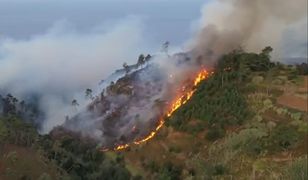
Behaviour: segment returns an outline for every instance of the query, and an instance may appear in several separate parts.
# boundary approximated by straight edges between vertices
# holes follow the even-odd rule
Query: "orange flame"
[[[196,90],[194,89],[191,90],[187,92],[186,92],[175,100],[172,104],[170,108],[166,114],[168,118],[169,117],[178,109],[183,105],[187,103],[191,98]],[[154,137],[157,133],[163,126],[165,122],[164,123],[164,118],[161,118],[158,125],[155,130],[151,132],[148,136],[140,140],[138,140],[132,143],[138,145],[146,142]],[[194,82],[194,86],[196,86],[203,80],[207,78],[210,74],[204,69],[197,74],[197,75],[193,82]],[[131,145],[129,144],[123,144],[125,145],[120,145],[114,148],[115,151],[122,150],[127,148]],[[103,150],[106,151],[106,149]]]
[[[124,144],[126,145],[120,145],[113,149],[116,150],[120,150],[125,149],[129,147],[129,144]]]

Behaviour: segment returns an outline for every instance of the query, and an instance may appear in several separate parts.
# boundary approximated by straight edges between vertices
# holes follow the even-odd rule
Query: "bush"
[[[220,164],[214,166],[214,170],[213,174],[214,176],[217,175],[223,175],[227,173],[227,169],[224,165]]]
[[[8,130],[5,124],[1,118],[0,120],[0,142],[4,142],[6,139],[8,135]]]
[[[302,114],[298,112],[299,113],[293,113],[291,114],[291,118],[296,121],[300,120],[302,118]]]
[[[307,164],[307,156],[301,158],[299,158],[294,161],[286,170],[286,175],[288,179],[293,180],[306,180],[308,179],[308,175],[307,170],[308,169]]]
[[[158,172],[159,171],[159,167],[157,163],[154,161],[153,160],[149,161],[146,165],[146,169],[147,168],[152,172]]]
[[[218,139],[223,137],[225,134],[225,133],[224,129],[220,128],[213,128],[211,129],[207,132],[206,139],[210,141],[214,141]]]
[[[160,170],[159,173],[159,178],[157,179],[162,180],[176,180],[180,179],[181,176],[182,168],[178,166],[176,166],[170,162],[166,162]]]
[[[252,78],[252,82],[255,84],[259,84],[263,82],[264,80],[265,79],[261,76],[255,76]]]
[[[299,75],[308,75],[308,63],[304,63],[296,65],[297,71]]]
[[[172,146],[170,147],[169,148],[169,152],[180,153],[181,152],[181,148],[177,146]]]
[[[52,180],[52,179],[49,174],[45,173],[44,173],[37,179],[40,180]]]
[[[266,130],[259,128],[248,128],[250,129],[245,129],[241,131],[238,133],[234,133],[227,137],[224,143],[225,150],[226,149],[230,149],[243,151],[250,152],[257,152],[261,150],[261,149],[260,145],[255,142],[259,141],[262,138],[266,136],[267,136],[267,134]]]
[[[296,127],[289,125],[290,126],[284,125],[279,125],[278,127],[274,129],[270,137],[270,141],[269,143],[273,150],[274,149],[279,150],[283,150],[288,149],[295,145],[296,143],[299,139],[299,135],[300,135],[297,130]]]

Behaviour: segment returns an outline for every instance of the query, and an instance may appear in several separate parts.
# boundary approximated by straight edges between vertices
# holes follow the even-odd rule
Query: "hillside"
[[[176,112],[171,118],[166,120],[167,125],[154,140],[141,147],[134,147],[123,153],[128,164],[139,167],[139,171],[144,173],[146,177],[150,176],[154,179],[262,179],[307,179],[307,134],[308,128],[307,123],[308,119],[307,110],[307,76],[298,75],[295,67],[267,61],[263,54],[258,55],[241,52],[234,52],[222,58],[213,76],[206,80],[199,86],[197,91],[190,101]],[[295,106],[293,96],[297,97]],[[287,98],[292,99],[293,101],[284,100]]]
[[[308,88],[307,63],[300,66],[287,65],[270,61],[271,48],[267,47],[260,54],[243,52],[242,50],[234,51],[221,57],[214,69],[213,74],[198,85],[195,92],[189,101],[178,109],[169,117],[164,117],[165,124],[154,138],[140,145],[133,145],[123,150],[102,152],[101,147],[97,142],[89,137],[59,127],[48,135],[39,135],[28,118],[33,116],[23,113],[20,103],[11,96],[1,97],[0,105],[4,112],[0,120],[0,179],[104,179],[159,179],[163,180],[196,179],[307,179],[307,145],[308,119],[307,100]],[[117,124],[129,109],[132,102],[144,103],[138,101],[138,97],[150,98],[150,93],[143,91],[144,87],[156,90],[155,84],[146,84],[138,83],[138,73],[142,74],[141,70],[126,76],[113,83],[107,88],[110,92],[107,96],[103,94],[99,101],[95,101],[89,107],[90,113],[99,107],[100,111],[104,112],[104,106],[109,107],[107,98],[112,98],[112,94],[127,94],[130,98],[122,104],[117,107],[118,114],[111,114],[108,122]],[[112,136],[117,126],[110,126],[105,136],[110,136],[109,144],[128,142],[147,133],[148,128],[143,132],[141,128],[137,133],[127,133],[125,137],[117,134],[116,138]],[[154,103],[161,110],[167,106],[158,100]],[[147,126],[154,129],[157,124],[153,123]],[[70,121],[78,121],[78,115]],[[123,142],[114,142],[118,140]]]

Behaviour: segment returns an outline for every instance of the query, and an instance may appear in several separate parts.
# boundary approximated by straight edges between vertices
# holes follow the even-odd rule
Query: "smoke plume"
[[[266,46],[272,46],[274,49],[274,58],[278,61],[281,57],[300,56],[307,57],[307,0],[298,0],[294,1],[284,0],[217,0],[209,3],[204,6],[202,10],[202,17],[200,21],[201,30],[192,42],[192,48],[196,57],[202,57],[209,64],[214,63],[218,56],[241,47],[248,51],[259,52]],[[288,48],[294,50],[293,54],[289,54]]]
[[[66,115],[70,115],[77,112],[70,106],[73,99],[77,99],[79,104],[86,104],[84,89],[94,87],[103,79],[116,69],[122,66],[123,62],[131,63],[136,60],[139,53],[146,49],[142,29],[142,22],[137,18],[130,17],[120,22],[104,31],[93,31],[92,33],[82,34],[69,27],[67,22],[59,22],[45,34],[41,35],[35,36],[28,40],[23,40],[5,39],[0,42],[0,94],[10,93],[19,98],[27,100],[33,95],[39,96],[39,106],[46,116],[43,124],[42,131],[47,132],[51,130],[54,126],[59,125],[64,122]]]

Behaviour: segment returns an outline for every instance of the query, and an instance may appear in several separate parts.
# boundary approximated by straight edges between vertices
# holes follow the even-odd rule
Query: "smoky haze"
[[[266,46],[272,46],[274,49],[274,59],[279,61],[283,57],[307,57],[307,0],[301,0],[292,1],[286,0],[259,0],[255,1],[239,0],[220,0],[213,1],[205,5],[202,10],[202,17],[200,23],[201,30],[193,40],[191,46],[196,57],[202,57],[209,64],[214,63],[218,56],[233,50],[237,48],[241,47],[248,51],[259,52]],[[294,51],[290,53],[289,49]]]
[[[123,62],[131,63],[137,59],[138,53],[146,51],[146,44],[143,43],[144,39],[142,29],[142,23],[138,18],[130,17],[119,22],[114,26],[105,31],[89,33],[85,34],[79,33],[69,27],[68,23],[64,21],[55,24],[46,34],[34,37],[29,40],[21,40],[5,39],[0,45],[1,58],[0,61],[0,92],[4,93],[8,92],[21,99],[24,99],[33,94],[41,96],[39,103],[46,116],[42,131],[47,132],[57,125],[63,123],[66,115],[70,115],[74,112],[70,106],[72,99],[77,98],[80,104],[85,100],[84,93],[86,88],[91,88],[97,85],[99,81],[105,78],[116,69],[122,66]]]

